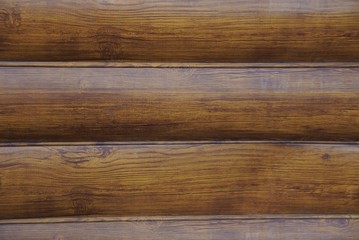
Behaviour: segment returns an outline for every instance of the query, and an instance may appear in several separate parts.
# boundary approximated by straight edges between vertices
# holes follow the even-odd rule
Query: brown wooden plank
[[[147,1],[137,0],[104,0],[100,1],[86,0],[73,1],[69,0],[17,0],[0,0],[0,60],[42,61],[97,60],[192,62],[259,62],[306,61],[310,62],[327,61],[359,61],[359,4],[357,0],[314,0],[308,1],[286,0],[202,0],[190,1],[156,0]]]
[[[71,68],[147,68],[359,68],[359,62],[287,62],[269,63],[246,62],[247,63],[239,62],[164,62],[153,62],[109,61],[33,61],[0,61],[0,67],[48,67]]]
[[[242,214],[240,215],[182,215],[144,216],[83,216],[61,217],[39,218],[6,219],[0,219],[0,224],[30,224],[63,223],[76,223],[99,222],[130,222],[153,221],[205,221],[216,220],[220,221],[225,220],[272,220],[276,219],[287,220],[293,219],[298,220],[321,219],[319,220],[342,219],[359,219],[359,214],[248,214]]]
[[[222,68],[62,68],[2,67],[0,71],[0,142],[43,141],[127,141],[206,140],[272,140],[359,141],[359,68],[246,68],[242,69]]]
[[[99,219],[98,222],[69,222],[57,223],[32,221],[28,221],[28,224],[0,224],[0,240],[21,240],[25,239],[40,240],[56,239],[77,240],[112,239],[110,240],[122,239],[131,239],[142,240],[154,239],[159,240],[163,239],[188,240],[213,240],[217,239],[228,240],[286,240],[290,239],[303,240],[357,240],[359,235],[359,218],[335,218],[335,214],[332,218],[316,218],[292,218],[288,219],[274,218],[257,219],[253,218],[245,219],[209,219],[198,220],[194,219],[179,220],[172,220],[164,218],[161,220],[131,220],[115,221],[104,219]]]
[[[357,144],[313,144],[241,142],[243,143],[217,144],[213,143],[116,145],[18,146],[0,147],[0,219],[68,216],[81,215],[124,216],[253,214],[359,214],[359,148]]]

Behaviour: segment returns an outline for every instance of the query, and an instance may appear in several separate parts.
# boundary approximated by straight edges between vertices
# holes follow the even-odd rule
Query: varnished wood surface
[[[223,68],[63,68],[1,67],[0,72],[0,142],[30,142],[47,141],[51,142],[72,141],[115,141],[220,140],[276,140],[359,141],[359,68],[247,68],[241,69]]]
[[[259,219],[255,218],[241,219],[232,218],[224,219],[206,219],[199,220],[188,218],[185,220],[178,219],[176,220],[164,218],[160,220],[135,220],[109,221],[105,218],[99,219],[98,222],[85,222],[81,221],[75,222],[67,222],[59,223],[58,219],[54,219],[55,223],[50,222],[28,221],[28,224],[0,224],[0,240],[19,240],[30,239],[34,240],[63,239],[69,240],[122,239],[129,239],[144,240],[152,239],[159,240],[163,239],[186,240],[215,240],[219,239],[226,240],[286,240],[290,239],[303,240],[357,240],[359,235],[359,219],[351,217],[346,218],[338,217],[334,215],[330,218],[318,216],[313,218],[296,218],[295,215],[291,218],[269,218]]]
[[[357,144],[310,144],[241,142],[228,144],[153,144],[129,145],[39,146],[12,146],[0,148],[0,219],[51,217],[89,215],[106,216],[147,216],[180,215],[269,214],[359,214],[359,148]]]
[[[298,62],[306,62],[359,61],[359,4],[357,0],[314,0],[308,1],[286,0],[199,0],[195,1],[157,0],[144,1],[140,0],[80,0],[76,1],[64,0],[17,0],[0,0],[0,61],[31,61],[112,60],[124,61],[167,62]]]
[[[120,216],[116,217],[112,216],[84,216],[62,217],[38,218],[7,219],[0,219],[0,224],[40,224],[63,223],[77,223],[100,222],[141,222],[160,221],[158,222],[167,221],[207,221],[246,220],[293,220],[305,220],[318,219],[323,220],[354,219],[359,219],[359,214],[248,214],[243,214],[239,215],[180,215],[176,216],[174,215],[152,216]]]
[[[248,62],[244,63],[240,62],[236,62],[232,63],[228,62],[210,62],[212,63],[204,62],[153,62],[109,61],[38,61],[0,61],[0,67],[47,67],[70,68],[359,68],[359,62],[290,62],[268,63]]]

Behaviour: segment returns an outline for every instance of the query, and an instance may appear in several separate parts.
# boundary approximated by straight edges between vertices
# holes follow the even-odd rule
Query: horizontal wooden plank
[[[69,141],[105,141],[230,140],[297,140],[320,141],[359,141],[359,70],[355,68],[214,68],[63,68],[1,67],[0,72],[0,142]]]
[[[0,147],[0,219],[72,216],[83,215],[114,216],[206,215],[243,214],[359,214],[359,148],[357,144],[312,144],[240,142],[224,144],[207,143],[175,144],[108,145],[28,146]]]
[[[61,217],[39,218],[6,219],[0,219],[0,224],[29,224],[74,223],[101,222],[131,222],[166,221],[210,221],[217,220],[217,221],[234,220],[289,220],[293,219],[298,220],[303,220],[318,219],[322,220],[343,219],[359,219],[359,214],[249,214],[243,214],[239,215],[182,215],[144,216],[85,216]]]
[[[269,63],[248,62],[244,63],[240,62],[200,62],[152,62],[108,61],[0,61],[0,67],[48,67],[71,68],[359,68],[359,62],[287,62]]]
[[[335,218],[335,214],[332,218],[297,218],[283,219],[279,218],[251,219],[235,219],[237,218],[197,220],[196,219],[176,220],[172,220],[164,218],[161,220],[133,220],[113,221],[102,218],[97,222],[87,222],[39,223],[36,220],[27,224],[0,224],[0,239],[6,240],[9,239],[16,240],[31,239],[35,240],[50,239],[83,240],[108,239],[114,240],[117,239],[154,239],[158,240],[162,239],[189,240],[213,240],[217,239],[230,240],[285,240],[289,239],[304,240],[356,240],[359,235],[359,218]]]
[[[172,62],[282,62],[305,61],[310,62],[359,61],[359,4],[357,0],[314,0],[308,1],[286,0],[202,0],[190,1],[156,0],[147,1],[137,0],[103,0],[99,1],[87,0],[59,0],[55,1],[41,0],[0,0],[0,60],[42,61],[101,60]]]

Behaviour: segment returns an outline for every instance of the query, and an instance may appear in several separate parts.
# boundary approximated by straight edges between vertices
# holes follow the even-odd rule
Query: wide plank
[[[112,68],[0,67],[0,142],[69,141],[106,141],[229,140],[278,140],[359,141],[359,68],[184,68]]]
[[[359,149],[358,144],[259,142],[217,143],[183,143],[99,144],[36,145],[30,146],[0,146],[0,219],[72,216],[84,215],[123,216],[195,215],[256,214],[359,214]]]
[[[79,0],[75,1],[67,0],[0,0],[0,61],[46,61],[101,60],[160,62],[284,62],[306,61],[310,62],[359,61],[359,2],[355,0],[314,0],[308,1],[286,0],[200,0],[192,1],[162,0]]]
[[[0,225],[0,240],[20,240],[27,239],[38,240],[59,239],[74,240],[96,240],[94,239],[113,240],[133,239],[140,240],[165,240],[169,239],[180,240],[258,240],[286,240],[290,239],[303,240],[357,240],[359,235],[359,220],[358,215],[352,216],[338,216],[334,215],[314,216],[281,216],[271,217],[270,215],[263,218],[228,216],[225,218],[214,216],[199,218],[184,217],[174,219],[171,217],[165,217],[154,219],[150,218],[128,219],[95,218],[90,221],[81,218],[75,219],[51,219],[41,220],[35,219],[29,220],[25,223],[14,223],[3,221]]]

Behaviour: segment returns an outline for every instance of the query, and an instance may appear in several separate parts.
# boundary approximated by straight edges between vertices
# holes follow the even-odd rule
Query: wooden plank
[[[359,4],[357,0],[314,0],[308,1],[286,0],[232,0],[228,1],[214,0],[181,1],[167,0],[153,0],[149,1],[135,0],[104,0],[100,1],[86,0],[73,1],[69,0],[19,0],[15,2],[11,0],[0,0],[0,60],[40,61],[103,60],[171,62],[282,62],[359,61]]]
[[[359,68],[245,68],[241,69],[223,68],[63,68],[1,67],[0,72],[0,142],[67,141],[106,141],[229,140],[274,140],[359,141]]]
[[[69,223],[76,223],[99,222],[121,222],[164,221],[210,221],[215,220],[219,221],[228,220],[274,220],[278,219],[285,220],[289,220],[293,219],[298,220],[303,220],[318,219],[322,220],[341,219],[359,219],[359,214],[249,214],[251,215],[242,214],[240,215],[183,215],[174,216],[176,215],[152,216],[122,216],[118,217],[114,216],[84,216],[62,217],[40,218],[7,219],[1,219],[0,224],[24,224]]]
[[[85,215],[108,216],[204,215],[243,214],[359,214],[359,148],[357,144],[325,144],[265,143],[240,142],[227,144],[206,143],[176,144],[104,145],[31,146],[0,147],[0,219],[71,216]]]
[[[0,224],[0,239],[5,240],[9,239],[16,240],[30,239],[34,240],[51,239],[82,240],[109,239],[113,240],[120,239],[135,239],[142,240],[154,239],[159,240],[163,239],[188,240],[213,240],[217,239],[230,240],[285,240],[289,239],[304,240],[356,240],[359,235],[359,218],[335,218],[335,214],[332,218],[317,218],[294,218],[286,219],[276,218],[254,219],[256,218],[242,219],[231,218],[225,219],[205,219],[199,220],[193,219],[179,220],[172,220],[164,218],[161,220],[131,220],[115,221],[104,219],[99,219],[98,222],[68,222],[56,223],[48,222],[28,221],[28,224]]]
[[[0,61],[0,67],[48,67],[71,68],[142,68],[359,68],[359,62],[291,62],[269,63],[259,63],[255,62],[251,63],[250,62],[246,63],[236,62],[232,63],[224,62],[215,62],[211,63],[205,62],[178,62],[174,63],[170,62],[141,62],[107,61],[65,61],[51,61],[53,62],[45,61],[40,62],[36,61]]]

